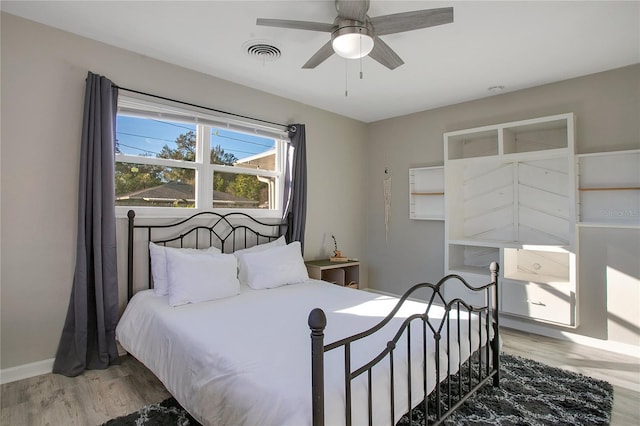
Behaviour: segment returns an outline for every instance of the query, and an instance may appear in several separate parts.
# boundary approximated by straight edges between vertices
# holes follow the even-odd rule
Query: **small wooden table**
[[[323,259],[305,262],[308,272],[310,278],[330,282],[337,285],[346,286],[357,289],[359,288],[359,270],[360,262],[350,260],[343,262],[333,262],[328,259]]]

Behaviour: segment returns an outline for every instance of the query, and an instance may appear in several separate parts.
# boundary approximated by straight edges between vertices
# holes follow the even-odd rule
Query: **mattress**
[[[265,290],[252,290],[245,286],[237,296],[202,303],[170,307],[166,296],[155,296],[151,290],[139,292],[130,301],[116,329],[116,336],[123,348],[149,368],[183,407],[204,425],[311,425],[311,350],[310,331],[307,323],[309,312],[318,307],[324,310],[327,317],[325,345],[364,330],[379,322],[396,304],[397,298],[342,287],[317,280],[302,283]],[[411,405],[416,406],[424,397],[422,374],[423,358],[422,322],[414,322],[410,344],[402,337],[394,354],[395,412],[391,415],[389,400],[390,376],[389,361],[384,361],[372,370],[373,424],[389,424],[392,415],[395,423],[408,410],[407,371],[411,362],[412,388]],[[339,348],[325,353],[325,424],[330,425],[345,425],[344,350]],[[392,321],[373,335],[351,344],[352,370],[365,364],[382,350],[408,316],[426,311],[426,304],[408,300]],[[457,370],[458,359],[468,357],[470,349],[486,342],[485,324],[461,314],[462,330],[472,329],[472,340],[465,338],[460,346],[453,345],[458,335],[452,331],[447,337],[447,326],[442,329],[442,350],[438,356],[441,366],[440,380]],[[367,423],[367,373],[355,379],[352,385],[352,418],[354,424]],[[425,338],[427,342],[427,394],[435,387],[435,346],[430,331]],[[444,309],[432,305],[429,314],[430,325],[439,328]],[[448,351],[447,341],[456,349]],[[446,357],[450,353],[449,372]]]

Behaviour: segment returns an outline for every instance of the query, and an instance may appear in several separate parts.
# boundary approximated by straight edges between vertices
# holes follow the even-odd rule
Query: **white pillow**
[[[207,255],[188,253],[175,250],[166,251],[167,263],[167,269],[169,285],[168,292],[170,306],[177,306],[189,303],[196,303],[233,296],[240,293],[240,285],[236,275],[237,267],[236,258],[230,254]]]
[[[286,246],[287,244],[284,236],[282,236],[277,239],[273,241],[267,243],[261,244],[244,249],[236,250],[233,254],[237,258],[239,263],[242,256],[248,253],[253,253],[267,250],[276,247]]]
[[[212,247],[205,249],[181,248],[174,248],[158,245],[150,241],[149,246],[151,261],[151,271],[153,279],[154,289],[154,294],[158,296],[163,296],[168,294],[168,285],[166,252],[170,251],[177,251],[185,253],[219,254],[222,252],[216,247]]]
[[[283,285],[292,284],[303,282],[309,279],[307,270],[301,254],[301,247],[299,242],[295,241],[285,246],[275,247],[267,250],[244,254],[240,259],[239,266],[239,278],[241,282],[254,289],[265,289],[278,287]]]

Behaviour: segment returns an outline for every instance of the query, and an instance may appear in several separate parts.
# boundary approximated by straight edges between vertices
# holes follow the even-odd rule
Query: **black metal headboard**
[[[160,245],[177,247],[204,248],[215,246],[221,249],[222,253],[230,253],[237,250],[272,241],[284,235],[287,242],[290,242],[291,222],[292,218],[290,213],[285,222],[269,223],[258,220],[245,213],[235,212],[224,214],[213,212],[201,212],[176,222],[165,224],[135,224],[135,210],[128,210],[128,238],[127,281],[128,301],[134,294],[133,278],[134,264],[134,243],[135,229],[147,229],[143,241],[148,250],[148,243],[153,242]],[[150,260],[148,255],[149,264],[148,288],[151,288]]]

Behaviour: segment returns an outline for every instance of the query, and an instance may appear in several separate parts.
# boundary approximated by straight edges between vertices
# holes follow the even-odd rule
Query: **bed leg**
[[[127,300],[130,300],[133,296],[133,242],[135,211],[130,209],[127,214],[128,220],[128,238],[127,261]]]
[[[493,368],[495,369],[495,373],[493,377],[493,387],[500,387],[499,379],[500,375],[500,344],[499,321],[499,295],[498,280],[499,266],[497,262],[492,262],[490,266],[491,277],[491,281],[494,285],[493,293],[494,297],[493,316],[494,338],[492,344],[493,348],[492,357]]]
[[[324,373],[323,369],[324,357],[324,331],[326,324],[326,315],[321,309],[316,308],[311,311],[308,320],[308,324],[311,330],[311,340],[312,394],[312,422],[313,426],[324,426]]]

